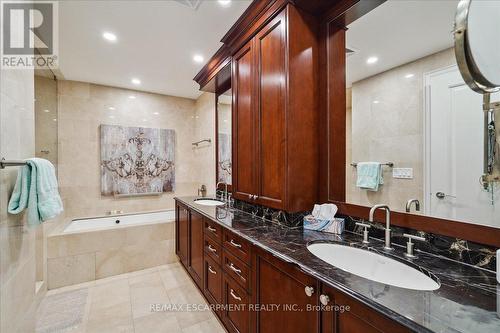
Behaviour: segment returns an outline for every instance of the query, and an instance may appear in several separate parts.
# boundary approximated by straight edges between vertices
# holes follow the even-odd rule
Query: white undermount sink
[[[340,269],[373,281],[408,289],[427,291],[435,290],[439,288],[440,284],[423,272],[403,263],[367,250],[337,244],[327,243],[313,243],[307,246],[308,250],[314,255],[324,261]]]
[[[197,204],[207,206],[217,206],[224,205],[225,203],[216,199],[196,199],[193,201]]]

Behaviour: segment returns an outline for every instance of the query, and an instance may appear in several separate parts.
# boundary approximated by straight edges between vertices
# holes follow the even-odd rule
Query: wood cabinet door
[[[258,304],[261,308],[256,310],[254,315],[257,327],[256,331],[260,333],[265,332],[309,333],[320,332],[320,327],[319,294],[319,284],[316,279],[298,270],[295,266],[280,260],[267,253],[253,254],[254,284],[253,292],[254,296],[252,304]],[[309,295],[305,292],[308,288]]]
[[[254,202],[252,198],[257,193],[256,186],[256,180],[255,155],[256,145],[255,128],[256,120],[254,106],[255,74],[255,65],[253,40],[251,40],[233,56],[232,65],[232,120],[233,174],[233,196],[238,199]]]
[[[177,205],[176,208],[176,253],[183,264],[187,268],[188,263],[189,229],[189,213],[188,209],[181,205]]]
[[[407,328],[402,326],[395,322],[347,296],[341,293],[337,292],[334,299],[335,309],[328,312],[323,311],[322,315],[328,315],[329,318],[324,318],[326,322],[330,323],[330,326],[324,328],[323,332],[328,333],[357,333],[361,332],[366,333],[408,333],[412,331]],[[333,289],[330,287],[330,291],[322,290],[327,294],[333,294]]]
[[[252,331],[250,327],[250,309],[249,307],[250,297],[244,288],[243,288],[230,277],[226,274],[224,274],[223,281],[223,298],[225,306],[223,310],[223,320],[229,332],[238,333],[247,333]]]
[[[195,281],[198,285],[201,290],[203,287],[202,281],[204,264],[203,258],[204,248],[204,242],[203,233],[204,223],[202,215],[199,214],[191,210],[190,226],[189,231],[190,236],[189,239],[189,253],[188,270]]]
[[[287,80],[286,69],[286,11],[282,11],[279,15],[266,25],[255,37],[255,44],[257,71],[257,101],[256,106],[258,122],[257,129],[258,144],[257,149],[258,203],[278,209],[284,209],[286,171],[285,167],[286,155],[286,84]]]

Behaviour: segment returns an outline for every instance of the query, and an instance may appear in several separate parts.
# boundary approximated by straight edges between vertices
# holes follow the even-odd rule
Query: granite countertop
[[[302,270],[405,326],[417,332],[461,332],[465,333],[484,332],[500,332],[500,285],[497,284],[494,272],[416,250],[418,258],[409,260],[404,255],[404,248],[398,247],[389,254],[383,252],[383,241],[370,238],[370,244],[366,245],[362,244],[362,236],[347,231],[342,235],[336,235],[315,231],[305,230],[301,227],[289,227],[257,217],[245,212],[223,206],[202,206],[193,201],[199,197],[181,197],[175,199],[208,218],[219,223],[252,243],[297,266]],[[407,263],[410,265],[432,273],[439,280],[441,287],[434,291],[416,291],[388,285],[363,278],[337,268],[316,257],[307,250],[307,243],[316,242],[332,242],[371,250]]]

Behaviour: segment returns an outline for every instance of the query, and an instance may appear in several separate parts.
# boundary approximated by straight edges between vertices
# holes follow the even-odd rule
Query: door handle
[[[446,194],[443,192],[436,192],[436,197],[439,199],[443,199],[447,197],[454,198],[456,198],[456,196]]]

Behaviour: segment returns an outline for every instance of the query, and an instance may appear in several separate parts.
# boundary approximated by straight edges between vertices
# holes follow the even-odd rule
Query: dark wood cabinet
[[[204,293],[209,297],[209,301],[212,303],[222,304],[222,284],[223,272],[220,266],[214,261],[209,257],[205,257],[204,262],[205,262],[204,279]]]
[[[251,332],[251,326],[250,319],[251,321],[250,300],[250,296],[244,288],[242,287],[230,277],[226,274],[224,275],[223,292],[224,302],[223,319],[227,329],[231,332],[238,333],[244,333]]]
[[[204,263],[204,236],[203,232],[204,226],[204,218],[199,214],[191,210],[189,222],[189,251],[188,270],[191,275],[193,279],[198,285],[201,289],[203,286],[202,279],[203,275]]]
[[[241,199],[251,199],[257,191],[257,186],[255,162],[256,157],[256,135],[255,131],[256,119],[254,103],[255,103],[255,68],[254,43],[251,39],[238,53],[233,56],[232,69],[232,89],[233,93],[232,100],[233,105],[232,122],[233,139],[232,143],[233,147],[232,155],[233,165],[233,176],[232,180],[233,190],[233,197]]]
[[[301,270],[297,265],[284,261],[265,250],[253,245],[247,240],[219,224],[180,204],[176,204],[176,252],[181,262],[210,303],[221,305],[216,312],[229,332],[242,333],[285,332],[362,333],[394,333],[411,332],[409,330],[336,289],[320,282],[315,278]]]
[[[254,316],[257,327],[257,332],[295,332],[299,333],[306,332],[311,333],[320,332],[319,289],[319,284],[316,279],[302,272],[293,265],[286,263],[263,251],[258,251],[254,256],[253,262],[254,278],[253,304],[259,304],[261,311],[256,311]]]
[[[176,245],[175,247],[177,255],[183,264],[187,267],[188,259],[189,235],[189,219],[190,215],[189,210],[185,207],[181,205],[176,205],[176,223],[175,221],[176,229]]]
[[[318,193],[318,110],[315,95],[317,84],[317,42],[315,21],[310,17],[293,6],[288,5],[258,31],[250,41],[234,54],[232,62],[233,122],[233,191],[235,198],[290,212],[303,211],[311,208],[317,198]]]

